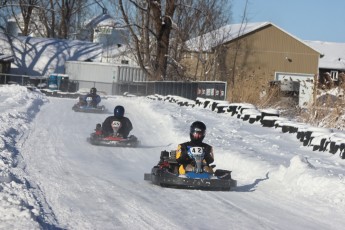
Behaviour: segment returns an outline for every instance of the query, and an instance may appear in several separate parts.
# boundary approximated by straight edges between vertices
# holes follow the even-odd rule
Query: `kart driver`
[[[105,136],[113,135],[118,137],[127,138],[130,132],[133,128],[131,121],[126,117],[124,116],[125,110],[123,106],[119,105],[114,108],[114,116],[110,116],[106,118],[102,125],[102,134]]]
[[[179,174],[185,174],[186,171],[194,171],[194,163],[192,159],[188,153],[195,151],[204,151],[204,161],[205,165],[203,169],[206,172],[213,173],[212,168],[208,165],[214,162],[213,147],[203,142],[205,135],[206,129],[206,125],[200,121],[196,121],[191,124],[190,129],[190,141],[178,145],[176,153],[176,161],[180,164],[179,169]]]
[[[90,93],[86,95],[82,96],[79,97],[79,105],[84,106],[88,105],[89,100],[90,100],[90,104],[91,106],[96,108],[99,103],[101,102],[101,98],[97,93],[97,89],[94,87],[90,89]]]

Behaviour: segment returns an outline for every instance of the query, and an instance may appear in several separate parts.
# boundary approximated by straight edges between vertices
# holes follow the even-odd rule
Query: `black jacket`
[[[189,141],[190,142],[186,142],[179,145],[176,154],[176,159],[179,164],[185,165],[190,164],[192,163],[192,159],[189,157],[188,153],[188,149],[191,147],[202,147],[204,151],[205,155],[204,154],[204,159],[208,165],[214,162],[213,150],[212,146],[209,145],[205,143],[196,143]]]
[[[87,98],[90,97],[92,98],[92,103],[91,101],[92,106],[97,107],[97,105],[101,102],[101,98],[100,96],[96,94],[97,95],[93,94],[90,93],[86,95],[81,98],[82,99],[84,104],[86,105],[87,103]]]
[[[120,126],[117,132],[119,134],[123,136],[121,137],[127,138],[130,132],[133,128],[131,121],[126,117],[118,118],[114,116],[110,116],[106,118],[102,125],[102,131],[104,135],[110,135],[114,134],[114,132],[112,126],[112,122],[114,121],[118,121],[120,122]]]

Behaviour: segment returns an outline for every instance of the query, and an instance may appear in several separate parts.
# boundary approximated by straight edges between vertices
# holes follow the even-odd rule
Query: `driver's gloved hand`
[[[119,133],[116,133],[112,136],[117,137],[123,138],[123,135]]]

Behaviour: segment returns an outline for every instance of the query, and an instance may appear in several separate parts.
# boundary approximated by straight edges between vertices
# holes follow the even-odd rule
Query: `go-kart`
[[[86,100],[86,104],[85,102],[81,100],[72,107],[72,111],[73,110],[76,112],[95,113],[106,113],[107,111],[104,105],[94,105],[91,97],[87,97]]]
[[[167,151],[162,151],[161,153],[160,160],[157,165],[152,168],[151,173],[144,173],[144,179],[152,182],[153,184],[158,185],[163,187],[167,187],[185,189],[212,190],[210,191],[228,191],[232,189],[237,186],[237,181],[231,178],[231,171],[226,170],[218,169],[213,172],[206,172],[205,169],[206,164],[203,160],[204,154],[189,154],[193,161],[194,166],[192,171],[188,171],[184,174],[179,174],[179,165],[176,159],[176,151],[174,150],[169,152]],[[214,168],[214,165],[208,167]]]
[[[95,132],[91,133],[89,138],[88,136],[87,141],[93,145],[111,146],[114,147],[137,147],[140,143],[136,136],[132,135],[129,136],[125,138],[119,135],[114,134],[110,135],[104,135],[101,130],[101,125],[97,124]]]

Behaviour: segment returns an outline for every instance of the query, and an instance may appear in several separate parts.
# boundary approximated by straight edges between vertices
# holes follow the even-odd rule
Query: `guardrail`
[[[40,88],[41,88],[45,87],[44,83],[46,83],[47,79],[48,78],[35,76],[26,75],[22,75],[10,74],[0,73],[0,84],[18,84],[24,86],[31,85],[29,86],[34,86]]]
[[[315,127],[311,125],[291,120],[280,116],[279,111],[275,109],[257,109],[254,105],[246,103],[230,103],[227,101],[222,101],[203,98],[197,98],[194,102],[175,95],[161,96],[163,95],[149,95],[149,99],[174,102],[181,106],[199,107],[219,113],[226,113],[230,116],[235,117],[251,124],[256,123],[261,123],[262,127],[281,129],[281,133],[296,135],[297,140],[301,142],[303,146],[311,147],[312,151],[327,152],[331,154],[337,154],[341,159],[345,159],[345,132],[338,130],[334,130],[329,128]]]

